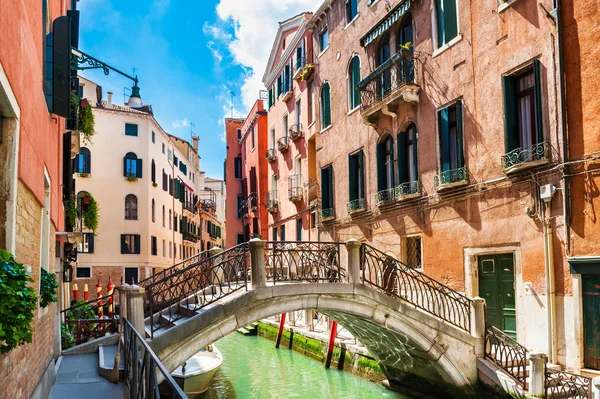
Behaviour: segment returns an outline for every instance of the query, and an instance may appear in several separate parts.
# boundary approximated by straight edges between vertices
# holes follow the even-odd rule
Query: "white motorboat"
[[[223,362],[223,356],[216,346],[210,345],[194,355],[183,364],[171,373],[172,376],[185,393],[190,399],[198,397],[207,390],[214,375]]]

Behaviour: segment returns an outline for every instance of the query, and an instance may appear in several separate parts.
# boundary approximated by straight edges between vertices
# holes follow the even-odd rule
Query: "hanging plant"
[[[81,101],[82,105],[82,110],[80,131],[83,136],[83,141],[85,145],[89,145],[92,141],[92,137],[94,134],[95,122],[93,113],[92,108],[86,98]]]
[[[126,180],[130,182],[134,182],[138,180],[138,178],[137,177],[133,175],[130,175],[126,177]]]
[[[83,198],[87,200],[87,204],[84,208],[82,213],[83,223],[88,229],[93,231],[95,235],[98,225],[98,209],[99,211],[98,205],[96,201],[92,195],[88,193],[82,195]]]
[[[57,293],[58,285],[55,274],[47,272],[43,267],[41,270],[40,293],[40,305],[43,309],[53,302],[57,302]]]
[[[33,327],[31,325],[37,305],[38,298],[30,284],[34,282],[27,272],[24,266],[16,261],[13,255],[3,250],[0,250],[0,302],[3,306],[0,306],[0,354],[7,353],[16,347],[23,344],[32,342]]]
[[[77,211],[77,197],[75,194],[71,194],[70,200],[65,204],[65,214],[68,225],[73,229],[75,227],[77,216],[78,216]]]
[[[300,79],[303,80],[307,80],[311,75],[315,68],[315,65],[313,64],[306,64],[302,69],[300,73]]]
[[[81,115],[80,108],[80,100],[79,96],[75,93],[71,91],[70,100],[70,114],[69,118],[67,122],[67,128],[73,130],[79,131],[80,125],[80,119]]]

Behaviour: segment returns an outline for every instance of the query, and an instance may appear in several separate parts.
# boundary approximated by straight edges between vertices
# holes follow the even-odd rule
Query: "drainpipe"
[[[546,278],[547,311],[548,325],[548,354],[549,359],[552,364],[558,364],[557,355],[556,297],[555,282],[554,260],[552,240],[553,232],[551,221],[551,201],[556,189],[551,183],[540,187],[540,197],[544,202],[544,220],[543,225]]]

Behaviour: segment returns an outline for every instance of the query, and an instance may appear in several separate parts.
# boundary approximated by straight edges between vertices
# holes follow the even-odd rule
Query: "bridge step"
[[[99,347],[98,357],[99,363],[98,374],[107,380],[114,366],[114,361],[117,351],[118,345],[104,345]],[[124,358],[121,354],[119,365],[119,371],[123,379],[124,377]]]
[[[250,335],[250,331],[244,328],[241,328],[237,329],[237,332],[242,334],[245,335]]]

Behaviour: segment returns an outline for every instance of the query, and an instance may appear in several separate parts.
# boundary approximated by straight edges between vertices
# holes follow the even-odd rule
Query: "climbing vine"
[[[83,210],[83,215],[82,213],[83,221],[84,225],[90,230],[91,230],[95,233],[98,227],[98,210],[99,212],[98,204],[92,195],[88,193],[83,194],[83,198],[87,198],[89,202]]]
[[[51,303],[57,301],[57,293],[58,285],[55,274],[47,272],[44,268],[41,269],[40,292],[40,306],[43,308],[47,307]]]
[[[16,261],[13,255],[3,250],[0,250],[0,305],[0,350],[0,354],[9,352],[17,346],[32,342],[33,327],[31,325],[37,305],[38,298],[30,284],[34,282],[27,272],[24,266]]]
[[[91,139],[94,134],[95,122],[93,113],[91,105],[85,99],[85,105],[82,110],[82,114],[81,127],[80,131],[83,135],[83,141],[85,145],[89,145],[92,141]]]

